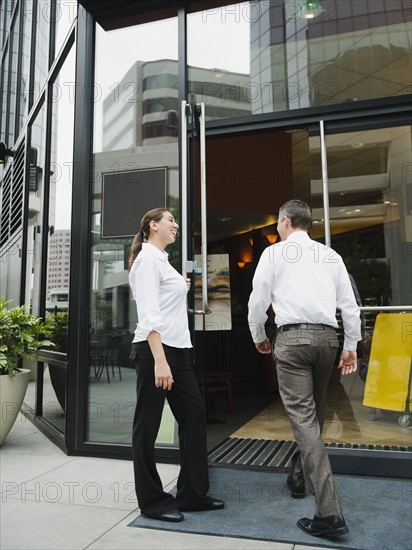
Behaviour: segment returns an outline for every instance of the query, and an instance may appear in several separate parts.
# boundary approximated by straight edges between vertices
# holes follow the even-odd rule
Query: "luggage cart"
[[[363,401],[364,406],[370,407],[369,416],[370,420],[376,420],[378,411],[386,411],[399,412],[398,423],[401,427],[408,427],[411,422],[411,397],[412,375],[412,313],[379,313],[376,318],[375,326],[372,341]]]

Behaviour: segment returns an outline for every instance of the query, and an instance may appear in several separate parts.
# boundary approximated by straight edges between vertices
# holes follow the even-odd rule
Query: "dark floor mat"
[[[335,479],[341,498],[345,517],[350,530],[348,535],[334,539],[320,539],[307,535],[296,526],[296,521],[302,517],[312,517],[314,513],[314,499],[310,496],[300,500],[292,499],[286,487],[286,473],[215,467],[210,469],[210,494],[217,498],[223,498],[226,503],[225,509],[212,512],[185,512],[185,521],[175,524],[149,519],[139,516],[129,526],[134,527],[158,529],[191,533],[282,542],[343,549],[381,550],[410,550],[412,546],[411,516],[412,512],[412,484],[410,480],[381,479],[368,477],[335,475]]]

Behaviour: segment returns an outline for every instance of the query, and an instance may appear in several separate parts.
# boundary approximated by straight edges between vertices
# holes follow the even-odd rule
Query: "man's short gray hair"
[[[283,217],[287,216],[291,221],[292,228],[297,229],[302,229],[307,231],[311,228],[312,222],[312,217],[311,210],[308,204],[303,201],[297,199],[293,199],[288,201],[281,206],[279,210],[279,222],[282,221]]]

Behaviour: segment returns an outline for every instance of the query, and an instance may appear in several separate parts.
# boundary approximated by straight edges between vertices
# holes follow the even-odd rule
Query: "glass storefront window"
[[[411,312],[412,234],[411,199],[412,132],[410,125],[326,135],[326,159],[322,158],[320,132],[315,129],[287,131],[262,131],[258,133],[218,136],[207,138],[207,197],[208,261],[228,256],[225,271],[231,284],[226,296],[225,326],[212,323],[214,311],[223,312],[215,304],[212,291],[209,295],[210,314],[206,318],[206,333],[195,332],[196,368],[208,373],[220,370],[231,377],[235,403],[242,403],[243,420],[228,413],[226,401],[221,401],[222,408],[218,408],[213,397],[205,396],[212,418],[227,424],[226,430],[209,427],[209,449],[216,445],[217,433],[230,437],[293,440],[293,435],[279,396],[267,393],[276,389],[276,366],[271,357],[256,358],[246,321],[248,300],[255,266],[264,248],[277,241],[276,214],[281,203],[291,198],[298,198],[311,204],[314,219],[310,237],[325,243],[325,220],[322,171],[325,162],[328,170],[330,230],[332,245],[343,257],[349,271],[357,283],[363,305],[367,310],[363,313],[364,337],[359,346],[359,373],[350,377],[341,377],[338,368],[332,370],[324,429],[324,440],[332,445],[377,449],[410,447],[410,435],[408,405],[412,316]],[[196,211],[195,235],[198,253],[200,249],[200,212]],[[266,329],[270,338],[274,335],[276,319],[270,314]],[[257,395],[260,408],[257,412],[253,404]],[[398,307],[399,311],[378,309]]]
[[[59,51],[65,40],[67,36],[69,30],[75,19],[77,15],[77,0],[64,0],[66,1],[56,3],[56,7],[55,28],[56,32],[55,39],[55,53],[57,57]]]
[[[411,126],[403,126],[356,132],[326,135],[329,179],[329,193],[332,245],[343,257],[358,286],[362,301],[365,306],[394,306],[411,305],[411,257],[407,253],[412,242],[412,219],[410,209],[410,189],[411,183],[409,169],[412,160]],[[321,180],[313,181],[313,190],[318,197],[321,192]],[[315,217],[320,216],[320,210],[315,210]]]
[[[29,96],[30,60],[31,39],[32,19],[32,10],[31,3],[26,1],[22,3],[23,17],[23,28],[22,45],[20,54],[21,64],[21,71],[19,76],[20,82],[19,112],[18,110],[19,115],[17,131],[17,135],[19,134],[27,117],[29,110]]]
[[[47,268],[46,305],[46,316],[54,325],[56,329],[52,339],[57,346],[52,350],[57,353],[58,363],[50,359],[44,375],[43,417],[64,433],[65,427],[65,403],[67,368],[67,347],[70,269],[72,184],[74,106],[73,97],[68,82],[75,82],[75,50],[73,46],[56,79],[51,85],[52,119],[49,174],[50,178],[49,195]]]
[[[271,2],[263,1],[244,2],[188,14],[188,74],[190,91],[198,95],[198,101],[206,102],[206,116],[211,119],[257,114],[404,95],[410,92],[410,77],[412,66],[410,51],[410,38],[412,31],[412,23],[401,3],[388,0],[369,2],[343,2],[336,0],[320,2],[318,8],[309,13],[303,1],[288,1]]]
[[[17,13],[14,18],[10,34],[11,40],[11,53],[10,80],[9,79],[10,92],[8,112],[8,131],[7,144],[13,144],[15,140],[15,123],[17,91],[17,69],[18,61],[19,31],[20,20],[19,19],[19,14]]]
[[[45,83],[49,67],[49,52],[50,30],[50,5],[39,2],[37,6],[36,45],[34,57],[34,62],[35,66],[34,71],[34,83],[33,87],[34,103],[38,100],[41,91]]]
[[[135,403],[135,372],[133,362],[129,360],[131,343],[136,325],[136,309],[129,292],[127,263],[130,245],[145,211],[160,206],[165,206],[173,211],[175,217],[179,218],[178,131],[176,124],[176,114],[178,110],[177,80],[178,32],[177,17],[108,32],[96,26],[96,61],[94,95],[94,163],[93,194],[91,213],[91,269],[89,357],[89,426],[88,439],[92,441],[114,443],[130,443]],[[175,443],[175,425],[167,405],[157,441],[168,446]],[[179,265],[178,244],[169,250],[171,261]]]
[[[343,377],[331,389],[331,401],[339,404],[336,417],[330,427],[329,435],[336,441],[379,445],[410,446],[410,433],[406,427],[402,427],[402,416],[406,409],[410,366],[412,312],[368,310],[367,307],[412,306],[412,260],[410,252],[412,246],[411,185],[410,167],[412,163],[412,130],[411,125],[373,130],[326,135],[329,177],[329,191],[332,247],[340,253],[357,285],[362,303],[367,308],[363,315],[364,337],[359,349],[359,375],[351,379]],[[312,186],[315,193],[319,193],[319,181],[315,181]],[[339,395],[334,392],[334,388],[339,390]]]
[[[29,127],[28,143],[29,159],[29,187],[28,210],[27,243],[25,295],[25,303],[30,305],[30,312],[35,315],[40,315],[40,283],[42,260],[43,213],[44,184],[45,174],[46,121],[46,107],[44,103],[33,122]],[[25,402],[32,410],[36,410],[35,381],[35,373],[33,368],[33,374],[25,398]]]
[[[333,369],[329,385],[323,436],[327,443],[373,449],[406,448],[411,444],[409,405],[410,393],[410,356],[412,341],[412,315],[411,311],[412,237],[411,197],[412,133],[410,125],[325,135],[328,176],[331,245],[342,257],[357,286],[364,311],[362,315],[363,339],[358,348],[358,371],[354,376],[341,377],[339,369]],[[303,131],[291,133],[293,177],[283,181],[282,189],[286,186],[290,198],[304,199],[312,206],[313,226],[309,235],[314,239],[324,243],[325,235],[325,214],[323,205],[321,142],[318,135],[308,135]],[[285,440],[293,440],[288,420],[278,395],[269,406],[230,436],[252,438],[261,437]],[[231,287],[236,293],[239,282],[249,277],[244,293],[248,298],[252,281],[247,274],[251,255],[247,253],[247,233],[243,242],[242,261],[231,265]],[[255,185],[253,195],[261,196],[263,187],[261,183],[258,189]],[[260,234],[270,233],[268,226],[260,229]],[[287,155],[283,150],[278,157],[284,161]],[[273,322],[269,321],[267,329],[270,335]],[[274,188],[278,191],[276,183],[281,177],[274,179]],[[238,371],[242,364],[240,360],[236,363]],[[274,205],[275,195],[268,204]],[[230,213],[226,211],[222,214],[229,218]],[[279,160],[276,153],[273,162]],[[254,207],[248,195],[247,200]]]
[[[7,50],[3,57],[2,69],[1,82],[1,125],[0,132],[2,136],[5,136],[6,131],[7,115],[7,107],[9,87],[8,85],[9,71],[9,50]]]

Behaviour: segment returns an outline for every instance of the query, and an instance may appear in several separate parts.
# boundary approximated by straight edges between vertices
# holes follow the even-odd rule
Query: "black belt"
[[[295,330],[335,330],[335,327],[325,324],[298,323],[300,324],[288,324],[280,326],[277,330],[280,332]]]

